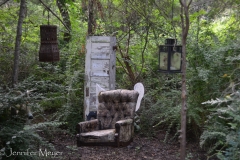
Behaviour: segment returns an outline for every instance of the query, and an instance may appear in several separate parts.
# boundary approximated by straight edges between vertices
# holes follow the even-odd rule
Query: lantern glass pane
[[[167,70],[168,68],[168,53],[164,52],[160,52],[160,57],[159,66],[160,70]]]
[[[181,53],[177,52],[172,52],[171,55],[171,59],[170,70],[180,70],[181,68]]]

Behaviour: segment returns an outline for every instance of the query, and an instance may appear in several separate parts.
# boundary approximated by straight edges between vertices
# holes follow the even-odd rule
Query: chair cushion
[[[115,129],[108,129],[106,130],[99,130],[85,133],[81,133],[80,136],[80,141],[87,143],[90,142],[114,142],[115,131],[116,133]]]
[[[137,100],[139,95],[137,91],[131,90],[110,90],[112,91],[107,91],[101,92],[98,96],[99,101],[98,110],[98,115],[97,115],[99,122],[99,129],[103,130],[106,129],[114,129],[115,127],[115,123],[120,120],[127,119],[133,119]]]

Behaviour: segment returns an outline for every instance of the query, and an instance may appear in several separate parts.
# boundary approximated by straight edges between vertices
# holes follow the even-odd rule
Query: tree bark
[[[14,59],[14,63],[13,74],[13,78],[12,83],[13,87],[18,83],[18,79],[19,65],[20,49],[22,33],[22,26],[25,15],[26,7],[26,0],[21,0],[20,5],[19,18],[18,20],[17,31],[15,44]]]
[[[89,0],[88,9],[88,35],[92,35],[93,33],[94,18],[93,15],[94,15],[93,10],[93,0]]]
[[[186,156],[186,131],[187,113],[187,97],[186,78],[186,45],[188,32],[190,23],[189,20],[189,5],[191,4],[192,0],[190,0],[188,3],[187,0],[179,0],[181,5],[181,13],[182,31],[182,94],[181,98],[182,98],[181,117],[181,127],[179,139],[180,141],[180,158],[181,160],[185,160]]]
[[[64,4],[59,0],[57,0],[57,5],[63,19],[64,24],[67,26],[69,30],[66,30],[64,34],[64,42],[69,43],[69,42],[71,39],[71,23],[69,14],[67,9],[65,5],[66,4]]]

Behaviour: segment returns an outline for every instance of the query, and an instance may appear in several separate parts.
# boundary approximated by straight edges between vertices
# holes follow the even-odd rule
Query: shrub
[[[240,106],[240,90],[234,90],[233,92],[215,100],[210,100],[202,104],[218,105],[210,111],[211,113],[208,118],[205,130],[201,136],[200,142],[200,146],[203,147],[208,148],[209,153],[217,154],[218,158],[225,160],[230,159],[234,160],[239,158],[240,156]],[[237,89],[239,84],[233,86]]]

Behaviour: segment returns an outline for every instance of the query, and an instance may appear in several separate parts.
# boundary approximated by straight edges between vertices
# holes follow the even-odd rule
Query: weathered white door
[[[86,51],[87,49],[85,64],[85,75],[84,96],[84,109],[85,117],[92,111],[97,111],[96,100],[96,84],[98,84],[103,88],[107,90],[110,90],[115,89],[115,83],[116,61],[116,53],[115,55],[116,38],[114,37],[102,36],[89,36],[87,38]]]

